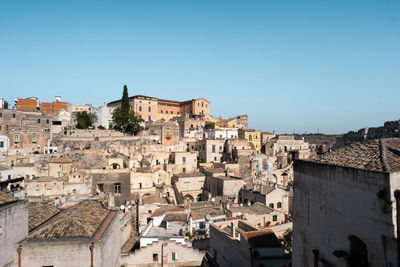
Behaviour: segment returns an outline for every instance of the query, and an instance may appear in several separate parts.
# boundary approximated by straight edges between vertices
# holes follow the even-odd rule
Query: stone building
[[[207,190],[213,197],[218,196],[222,196],[235,202],[239,201],[238,200],[238,195],[240,190],[243,186],[244,184],[244,180],[240,178],[228,175],[224,175],[226,176],[213,176],[209,179],[208,180],[206,184],[207,188]]]
[[[157,122],[149,123],[147,127],[148,131],[150,135],[156,135],[160,137],[161,143],[165,146],[170,146],[177,145],[179,142],[179,127],[177,123],[170,121],[168,122]]]
[[[44,221],[35,228],[32,229],[27,237],[23,241],[19,242],[22,250],[21,257],[21,266],[39,267],[46,266],[63,266],[67,267],[74,266],[87,266],[120,267],[120,221],[117,211],[109,210],[102,207],[100,203],[91,201],[84,201],[60,212],[54,216]]]
[[[18,262],[17,251],[18,247],[18,243],[25,238],[28,234],[28,202],[25,200],[19,200],[16,198],[5,193],[0,191],[0,261],[0,266],[17,266]]]
[[[0,134],[7,135],[9,142],[8,153],[24,153],[28,154],[37,153],[42,153],[44,148],[48,143],[50,136],[50,130],[52,123],[52,116],[40,112],[0,109]]]
[[[237,163],[248,164],[250,163],[249,158],[253,152],[249,143],[248,140],[244,139],[227,139],[224,144],[223,155],[223,161],[229,163]]]
[[[187,231],[188,210],[181,208],[176,208],[172,209],[163,209],[153,212],[150,220],[145,229],[141,231],[139,239],[139,248],[122,254],[121,261],[123,265],[128,267],[145,266],[200,266],[202,260],[204,256],[204,252],[192,248],[190,243],[185,240],[185,234]]]
[[[90,176],[92,180],[92,189],[93,194],[104,195],[102,196],[112,197],[115,206],[125,205],[127,202],[132,201],[136,199],[131,193],[131,182],[130,173],[129,169],[106,170],[100,169],[92,169],[88,171],[89,178]]]
[[[238,134],[240,139],[245,139],[248,141],[250,145],[253,150],[258,152],[261,151],[261,132],[257,130],[251,129],[239,129],[239,130]]]
[[[388,138],[386,139],[376,139],[347,146],[308,160],[296,160],[294,167],[295,176],[294,183],[293,254],[293,266],[315,266],[316,262],[326,265],[335,266],[347,266],[346,259],[351,259],[353,266],[398,266],[397,242],[399,230],[399,226],[396,221],[399,212],[400,166],[400,138]]]
[[[200,119],[192,118],[191,117],[187,115],[187,116],[178,117],[174,119],[174,120],[178,122],[179,128],[179,132],[180,138],[193,138],[202,133],[205,125],[205,121]]]
[[[210,224],[216,222],[225,220],[227,216],[225,214],[223,208],[219,205],[212,202],[203,202],[199,203],[195,203],[198,205],[190,205],[189,232],[195,236],[209,236],[209,232]]]
[[[222,161],[222,157],[224,149],[224,146],[225,140],[221,140],[217,139],[218,140],[205,139],[207,140],[199,140],[198,143],[197,150],[199,154],[199,158],[202,162],[209,163],[221,163]]]
[[[171,152],[168,164],[166,164],[165,169],[167,171],[173,173],[188,173],[193,172],[197,170],[197,153],[195,152]]]
[[[97,121],[93,124],[97,127],[101,126],[105,128],[106,129],[111,129],[113,124],[112,117],[113,111],[116,109],[113,107],[108,107],[105,102],[104,105],[99,107],[94,110],[97,117]]]
[[[90,104],[87,104],[83,105],[71,105],[71,109],[70,107],[71,112],[84,112],[84,111],[88,113],[94,113],[94,109],[92,105]]]
[[[223,139],[225,140],[229,138],[238,138],[238,129],[236,128],[216,128],[214,129],[209,129],[204,132],[206,137],[209,139]]]
[[[178,173],[173,175],[172,179],[172,183],[178,191],[184,201],[188,202],[192,202],[196,201],[196,202],[204,200],[203,191],[205,176],[203,173],[197,172],[191,173]]]
[[[254,203],[256,204],[250,206],[244,205],[231,205],[227,208],[226,215],[228,217],[238,217],[246,221],[246,223],[257,227],[258,228],[270,227],[273,226],[283,224],[287,221],[287,217],[285,213],[271,208],[263,204],[259,203]]]
[[[178,101],[159,99],[158,98],[140,95],[136,95],[129,98],[131,109],[133,111],[140,116],[146,121],[163,120],[168,121],[175,117],[179,117],[187,115],[191,115],[200,116],[209,115],[210,106],[210,102],[203,98],[194,99],[182,102]],[[121,105],[121,100],[111,102],[107,104],[108,107],[117,107]]]
[[[10,143],[8,136],[3,134],[0,134],[0,154],[5,155],[7,155],[9,149]]]
[[[247,129],[248,127],[248,116],[246,115],[239,115],[239,116],[231,118],[226,119],[222,119],[216,122],[215,125],[219,127],[228,128],[232,128]]]
[[[350,131],[343,135],[342,139],[343,145],[345,145],[363,141],[374,139],[394,137],[400,137],[400,120],[396,120],[394,121],[385,121],[384,126],[378,127],[369,127],[363,128],[357,131]]]
[[[225,267],[231,266],[235,267],[254,266],[269,266],[278,267],[285,266],[291,262],[290,255],[286,254],[282,245],[272,230],[268,229],[260,230],[252,226],[241,220],[230,221],[215,223],[210,225],[210,255],[212,259],[218,266]]]
[[[262,185],[258,189],[260,190],[253,190],[244,188],[240,190],[239,195],[239,202],[247,205],[249,204],[253,205],[255,203],[260,203],[266,205],[271,208],[285,213],[289,213],[289,191],[284,188],[277,186]]]
[[[310,149],[309,144],[302,139],[298,140],[292,135],[281,135],[271,139],[265,144],[265,154],[270,157],[274,157],[278,159],[278,164],[280,168],[282,168],[289,164],[291,160],[295,158],[300,159],[307,159],[310,155]]]

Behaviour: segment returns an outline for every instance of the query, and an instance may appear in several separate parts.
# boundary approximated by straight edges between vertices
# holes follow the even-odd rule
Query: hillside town
[[[161,99],[153,96],[129,95],[125,85],[121,99],[110,99],[100,106],[71,104],[57,95],[52,102],[43,102],[36,97],[18,98],[12,104],[0,98],[0,266],[36,267],[87,266],[117,267],[156,266],[400,266],[400,214],[400,121],[385,122],[383,127],[367,128],[341,135],[307,134],[282,135],[250,128],[248,115],[242,114],[227,118],[217,117],[210,113],[212,102],[207,96],[182,101]]]

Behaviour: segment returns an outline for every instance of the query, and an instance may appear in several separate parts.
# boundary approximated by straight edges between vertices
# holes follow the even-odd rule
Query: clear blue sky
[[[91,103],[96,106],[121,97],[123,85],[127,83],[130,94],[144,94],[161,98],[183,100],[204,97],[211,101],[211,113],[217,116],[231,116],[248,113],[251,127],[263,130],[276,130],[281,133],[312,132],[339,133],[368,126],[380,126],[386,120],[400,119],[400,1],[354,1],[248,0],[228,1],[208,0],[76,1],[34,1],[0,0],[0,97],[10,101],[17,97],[37,96],[43,101],[52,100],[55,95],[61,95],[65,101],[75,104]]]

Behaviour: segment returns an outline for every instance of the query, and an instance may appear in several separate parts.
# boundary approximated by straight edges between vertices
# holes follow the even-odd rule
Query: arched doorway
[[[114,169],[120,169],[120,165],[117,163],[113,163],[112,165],[111,163],[111,168]]]
[[[194,200],[193,196],[189,195],[185,195],[184,197],[184,201],[187,202],[194,202]]]
[[[352,267],[368,267],[368,252],[366,244],[360,239],[356,236],[352,235],[349,236],[350,246],[350,255],[349,266]]]
[[[196,198],[196,202],[198,202],[202,201],[202,194],[198,194]]]

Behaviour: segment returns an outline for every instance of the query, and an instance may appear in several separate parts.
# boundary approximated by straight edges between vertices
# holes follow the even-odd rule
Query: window
[[[172,252],[172,260],[175,261],[177,260],[177,253],[176,252]]]
[[[36,143],[36,134],[32,134],[32,143]]]
[[[151,112],[151,107],[148,107],[148,112]]]
[[[0,141],[0,148],[3,148],[4,146],[4,141]]]
[[[249,141],[252,141],[252,135],[249,135]]]
[[[53,187],[56,187],[56,183],[53,183]]]
[[[37,123],[40,123],[42,121],[39,119],[37,119]]]
[[[2,112],[0,112],[0,118],[2,118]]]
[[[274,204],[272,202],[271,204],[270,202],[269,207],[273,209],[274,208]]]
[[[276,222],[277,220],[277,215],[273,215],[273,221]]]
[[[46,124],[49,124],[49,119],[46,119]]]
[[[114,186],[114,192],[118,194],[122,193],[121,192],[121,184],[119,183],[115,183]]]
[[[153,260],[154,262],[158,262],[158,254],[157,253],[153,253]]]
[[[183,157],[182,159],[183,163],[186,163],[186,157]]]
[[[169,139],[171,138],[170,133],[170,131],[168,129],[167,132],[166,138]]]
[[[186,173],[186,168],[183,168],[183,173]]]
[[[72,192],[74,194],[76,194],[76,189],[73,189]]]
[[[214,157],[214,161],[217,161],[217,157]]]
[[[16,118],[16,114],[14,113],[12,113],[12,118]]]
[[[215,153],[215,145],[212,145],[212,153]]]
[[[8,175],[8,180],[11,180],[11,175]]]
[[[148,116],[148,121],[151,121],[151,116]]]
[[[16,134],[14,136],[14,143],[18,143],[19,141],[19,136],[20,135]]]
[[[140,105],[139,107],[139,112],[143,111],[142,110],[142,107]]]
[[[277,203],[277,208],[280,209],[278,208],[282,208],[282,203],[280,202]]]

